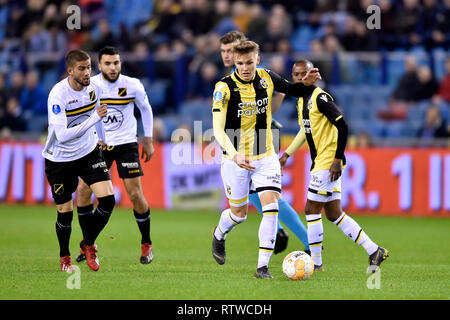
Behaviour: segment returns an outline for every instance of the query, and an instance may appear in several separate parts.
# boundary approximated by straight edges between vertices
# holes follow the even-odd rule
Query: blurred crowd
[[[275,1],[267,0],[240,1],[224,0],[78,0],[0,0],[0,127],[15,131],[30,130],[30,120],[46,119],[46,100],[50,87],[64,75],[64,54],[69,50],[78,48],[91,52],[95,62],[95,52],[107,45],[117,46],[121,52],[128,52],[133,59],[123,65],[124,73],[152,82],[156,79],[168,80],[168,91],[181,90],[184,99],[209,99],[215,83],[223,76],[225,71],[220,56],[220,36],[231,30],[239,29],[249,38],[259,43],[263,54],[275,53],[264,65],[290,79],[289,55],[304,53],[315,55],[344,52],[382,52],[420,48],[428,53],[437,47],[447,52],[450,48],[450,0],[348,0],[344,1],[296,0]],[[448,61],[446,77],[438,81],[430,68],[408,59],[405,63],[407,71],[398,84],[389,107],[381,118],[397,117],[396,113],[410,102],[439,96],[450,102],[449,92],[450,70]],[[372,30],[367,27],[367,20],[373,12],[367,13],[366,8],[374,3],[379,7],[381,28]],[[72,4],[81,8],[80,29],[68,30],[67,19],[74,11],[67,10]],[[172,80],[175,72],[182,82],[175,89]],[[155,115],[166,113],[165,107],[160,108],[155,104]],[[174,103],[172,95],[165,97],[169,105]],[[157,63],[148,63],[150,55]],[[181,64],[172,64],[175,59]]]

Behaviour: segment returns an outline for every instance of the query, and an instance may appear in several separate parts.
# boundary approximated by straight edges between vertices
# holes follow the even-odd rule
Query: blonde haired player
[[[226,235],[237,225],[245,221],[248,207],[249,184],[251,179],[261,200],[263,216],[259,229],[259,246],[258,263],[254,278],[273,278],[268,270],[269,261],[273,252],[277,229],[278,219],[278,202],[281,191],[281,168],[273,144],[271,126],[272,117],[271,104],[274,90],[298,97],[311,93],[315,87],[305,85],[301,83],[294,84],[289,82],[271,71],[257,67],[260,61],[258,43],[246,40],[233,47],[233,57],[236,69],[232,74],[223,78],[215,86],[212,111],[214,135],[223,150],[223,157],[221,167],[221,171],[224,188],[230,204],[230,208],[223,211],[218,224],[214,230],[212,245],[212,254],[217,263],[224,264],[226,259],[225,244]],[[304,79],[304,84],[311,85],[320,77],[317,69],[311,69]]]

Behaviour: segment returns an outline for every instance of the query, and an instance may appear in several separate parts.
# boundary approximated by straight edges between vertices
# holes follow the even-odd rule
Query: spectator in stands
[[[417,70],[417,62],[415,56],[410,55],[405,58],[405,74],[401,77],[393,94],[392,99],[397,102],[412,102],[414,99],[414,93],[417,86],[418,81]]]
[[[442,118],[439,108],[433,105],[427,109],[424,123],[417,133],[417,137],[425,139],[440,138],[446,138],[450,137],[450,126],[448,126]]]
[[[36,21],[30,24],[23,36],[25,50],[28,52],[51,52],[51,40],[49,32],[44,28],[40,22]]]
[[[162,119],[158,117],[154,117],[153,122],[153,142],[155,143],[162,142],[166,141],[167,131],[166,133],[166,128]]]
[[[214,90],[215,85],[220,79],[222,77],[215,63],[207,61],[200,67],[200,74],[197,74],[193,81],[191,85],[190,92],[190,97],[195,98],[207,99],[211,98],[211,95]]]
[[[274,55],[270,58],[269,63],[269,67],[267,68],[276,73],[285,78],[288,78],[289,76],[290,75],[286,73],[286,65],[284,57],[281,55]]]
[[[261,4],[255,3],[250,6],[249,11],[251,19],[248,28],[247,37],[253,41],[257,43],[262,44],[265,40],[265,34],[260,30],[265,30],[267,26],[267,16]]]
[[[369,148],[373,146],[373,143],[371,135],[367,132],[360,132],[356,137],[356,147],[359,148]]]
[[[11,83],[7,93],[8,93],[8,98],[14,97],[18,99],[19,100],[21,96],[22,92],[24,88],[24,76],[22,72],[18,70],[19,71],[14,71],[11,76]]]
[[[399,37],[400,43],[403,43],[406,47],[418,45],[421,41],[421,37],[416,30],[420,20],[420,14],[421,12],[418,0],[403,0],[403,6],[399,6],[397,11],[395,20],[396,22],[396,28]]]
[[[7,100],[6,112],[0,120],[0,128],[3,129],[7,128],[12,131],[26,131],[26,123],[23,117],[20,105],[18,99],[14,97],[12,97]]]
[[[31,70],[26,74],[25,81],[25,86],[21,93],[20,102],[24,115],[27,119],[32,120],[34,116],[46,116],[47,112],[47,95],[39,84],[39,75],[37,71]]]
[[[418,68],[417,75],[418,79],[418,83],[416,87],[415,94],[413,94],[414,100],[415,102],[423,100],[430,99],[438,90],[439,86],[430,68],[426,65],[423,65]]]
[[[102,19],[97,22],[98,30],[98,34],[94,39],[94,51],[98,51],[103,48],[107,46],[116,46],[117,41],[116,40],[111,30],[109,23],[106,19]]]
[[[0,72],[0,119],[5,112],[6,112],[7,94],[6,80],[4,74]]]
[[[438,91],[438,101],[435,102],[439,102],[442,98],[445,102],[450,103],[450,56],[446,57],[445,66],[446,73],[442,80],[441,81]]]

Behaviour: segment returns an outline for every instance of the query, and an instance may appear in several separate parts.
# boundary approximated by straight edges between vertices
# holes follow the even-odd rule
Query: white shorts
[[[310,181],[308,189],[308,194],[307,199],[312,201],[323,202],[328,202],[341,199],[341,177],[335,181],[331,182],[329,170],[319,170],[310,173]]]
[[[234,161],[224,157],[221,164],[221,174],[226,195],[229,200],[230,206],[239,207],[246,205],[248,202],[248,197],[250,186],[250,181],[252,181],[256,192],[260,194],[266,191],[271,191],[281,193],[281,167],[277,155],[275,155],[256,160],[250,161],[250,164],[255,168],[253,172],[239,167]]]

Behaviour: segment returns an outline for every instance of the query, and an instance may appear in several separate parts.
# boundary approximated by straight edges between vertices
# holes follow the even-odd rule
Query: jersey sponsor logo
[[[139,166],[140,165],[136,162],[131,162],[127,163],[121,163],[122,167],[130,169],[138,168]]]
[[[61,111],[61,107],[58,105],[56,104],[52,106],[52,112],[55,114],[59,114]]]
[[[311,121],[308,119],[302,119],[302,122],[305,133],[310,134],[312,133],[311,125]]]
[[[55,194],[59,195],[63,193],[64,191],[64,184],[54,184],[53,186],[53,190]]]
[[[79,101],[76,99],[74,100],[72,100],[67,103],[69,104],[77,103]]]
[[[108,131],[113,131],[118,130],[121,126],[123,122],[124,118],[123,114],[118,108],[109,106],[108,109],[108,115],[103,118],[103,122],[105,125],[105,130]]]
[[[84,114],[82,115],[77,117],[68,123],[67,128],[71,128],[76,126],[80,124],[89,118],[89,116],[88,114]]]
[[[127,88],[118,88],[118,95],[121,97],[125,97],[127,94]]]
[[[93,165],[92,166],[93,169],[96,169],[100,167],[106,167],[106,162],[104,161],[100,162],[99,162]]]
[[[266,97],[265,98],[257,100],[257,101],[246,102],[242,102],[237,105],[241,109],[239,110],[238,111],[238,117],[240,117],[244,115],[247,116],[251,116],[257,114],[265,113],[267,111],[269,99],[270,98]]]
[[[223,99],[223,95],[221,91],[216,91],[214,94],[214,101],[217,102],[221,101]]]
[[[89,96],[91,101],[94,101],[96,98],[95,90],[91,90],[93,91],[89,92]]]

